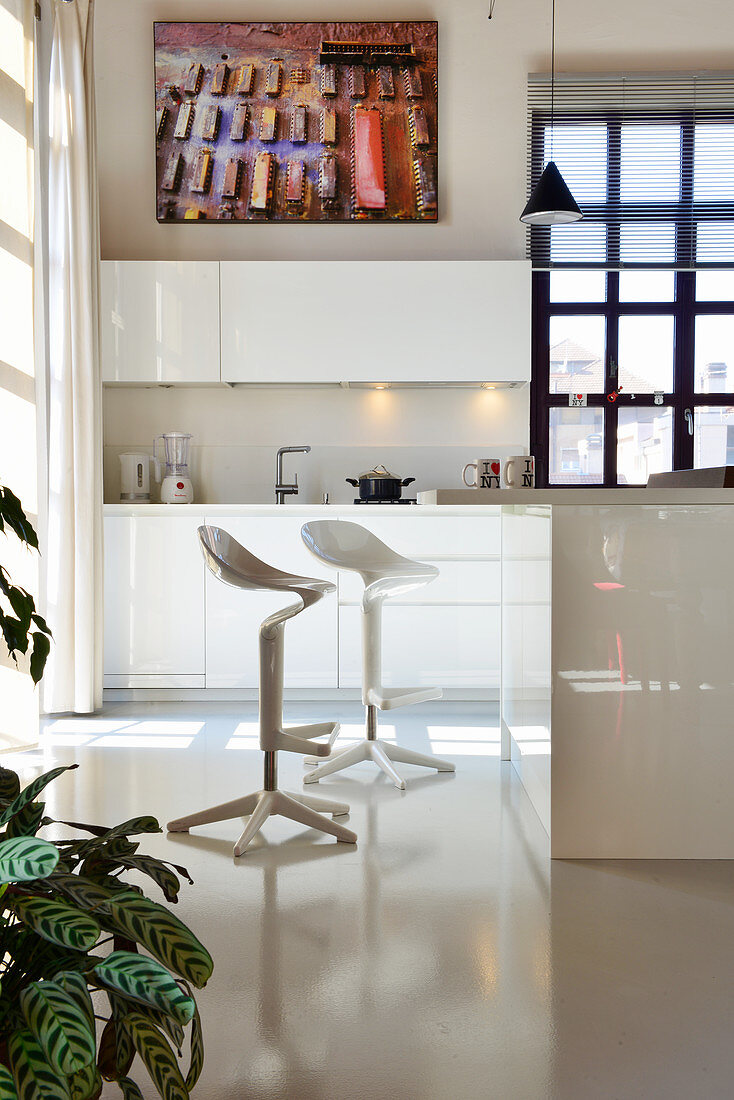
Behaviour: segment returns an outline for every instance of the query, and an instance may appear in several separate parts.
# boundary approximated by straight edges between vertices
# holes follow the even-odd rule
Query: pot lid
[[[368,479],[383,479],[402,480],[396,475],[390,473],[382,463],[370,471],[359,475],[359,480]]]

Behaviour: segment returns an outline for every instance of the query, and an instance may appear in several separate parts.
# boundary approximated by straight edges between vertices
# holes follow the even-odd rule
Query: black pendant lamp
[[[555,162],[551,159],[545,167],[520,217],[521,222],[531,225],[552,225],[572,223],[581,219],[583,215],[564,180]],[[552,156],[554,117],[555,57],[555,0],[552,4],[551,96],[551,114],[550,127]]]

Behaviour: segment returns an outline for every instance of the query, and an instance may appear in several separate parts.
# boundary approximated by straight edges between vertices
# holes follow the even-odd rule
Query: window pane
[[[674,300],[675,286],[675,274],[671,271],[640,271],[622,271],[619,275],[619,297],[621,302],[668,302]]]
[[[734,271],[729,270],[717,271],[698,271],[695,277],[696,295],[697,301],[725,301],[734,300]]]
[[[605,125],[562,125],[546,126],[544,133],[544,162],[554,160],[559,170],[577,203],[605,201],[607,192],[607,129]]]
[[[550,253],[552,262],[562,262],[569,257],[577,261],[581,255],[586,263],[605,263],[607,258],[606,243],[606,227],[602,224],[587,222],[581,222],[567,225],[559,225],[551,227],[550,236],[551,242]]]
[[[673,124],[651,125],[626,124],[621,127],[621,198],[623,202],[645,202],[678,201],[680,189],[680,126]]]
[[[606,341],[605,337],[606,329],[604,316],[552,316],[550,320],[550,360],[549,393],[604,393],[604,370]]]
[[[669,392],[673,390],[674,317],[670,316],[646,316],[624,316],[619,318],[619,360],[618,383],[625,393],[649,393],[657,391]]]
[[[694,409],[694,468],[701,468],[734,465],[734,411],[729,407],[699,407]]]
[[[669,222],[628,222],[620,225],[620,259],[623,263],[661,263],[672,264],[675,259],[675,225]],[[619,278],[620,301],[673,301],[675,284],[673,272],[647,271],[621,271]]]
[[[604,427],[603,408],[551,408],[549,424],[549,484],[603,484]]]
[[[696,258],[698,263],[717,264],[729,263],[734,245],[734,222],[699,222],[696,231]]]
[[[734,125],[723,123],[700,123],[695,126],[694,149],[694,183],[693,192],[694,202],[717,202],[734,200]]]
[[[617,452],[617,484],[646,484],[649,474],[672,470],[673,411],[671,407],[638,408],[620,407],[618,411]]]
[[[695,387],[697,392],[706,393],[721,393],[734,391],[734,315],[722,315],[720,316],[698,316],[695,320]]]
[[[550,275],[550,301],[555,302],[604,302],[606,298],[606,273],[602,271],[553,271]]]

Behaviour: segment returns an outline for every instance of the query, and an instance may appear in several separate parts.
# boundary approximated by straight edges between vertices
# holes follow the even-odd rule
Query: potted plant
[[[7,1100],[95,1100],[101,1095],[104,1080],[117,1082],[125,1100],[142,1100],[142,1094],[129,1072],[138,1055],[164,1100],[187,1100],[201,1073],[203,1054],[201,1023],[192,989],[204,987],[213,969],[211,956],[187,926],[162,905],[147,898],[140,887],[124,879],[130,871],[148,876],[162,891],[166,900],[175,904],[181,884],[176,871],[192,881],[184,868],[139,853],[137,836],[162,831],[154,817],[138,817],[111,828],[55,820],[45,815],[45,803],[39,799],[46,786],[76,764],[52,769],[22,789],[17,773],[0,766],[0,1098]],[[12,585],[6,570],[0,565],[0,589],[11,610],[0,608],[0,628],[11,656],[31,650],[30,665],[34,682],[40,681],[49,649],[50,632],[28,592]],[[16,497],[0,485],[0,530],[8,525],[28,546],[37,547],[36,536]],[[62,825],[84,835],[50,841],[36,834],[49,825]],[[179,1066],[188,1029],[187,1075]]]

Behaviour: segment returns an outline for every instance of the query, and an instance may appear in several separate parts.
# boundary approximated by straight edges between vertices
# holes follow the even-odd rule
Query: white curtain
[[[48,401],[48,482],[45,584],[47,619],[55,637],[43,687],[43,707],[46,712],[90,712],[102,706],[102,408],[97,309],[99,255],[92,44],[94,0],[53,0],[53,31],[49,100],[48,318],[49,351]]]

